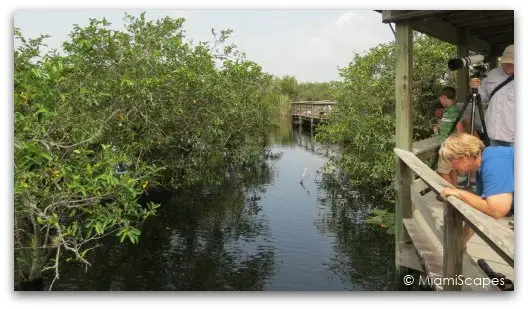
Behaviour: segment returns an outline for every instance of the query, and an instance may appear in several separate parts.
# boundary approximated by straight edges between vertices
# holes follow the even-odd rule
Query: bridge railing
[[[311,118],[320,118],[320,116],[327,113],[331,111],[336,102],[330,101],[300,101],[296,102],[291,103],[292,108],[291,112],[292,116],[297,116]]]

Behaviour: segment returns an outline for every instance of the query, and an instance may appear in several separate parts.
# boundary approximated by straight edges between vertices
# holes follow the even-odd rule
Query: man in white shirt
[[[488,135],[492,146],[514,146],[514,126],[515,122],[514,113],[515,90],[513,77],[514,73],[514,45],[509,45],[505,49],[501,58],[501,66],[490,71],[479,87],[480,81],[476,79],[471,80],[471,88],[479,88],[479,93],[481,97],[482,103],[488,102],[488,106],[485,115],[485,122]],[[503,86],[490,98],[493,91],[511,76],[511,80]]]

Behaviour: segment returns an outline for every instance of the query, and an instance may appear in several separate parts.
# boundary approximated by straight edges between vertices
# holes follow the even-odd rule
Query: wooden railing
[[[291,102],[292,110],[292,116],[296,116],[310,118],[314,118],[318,119],[324,114],[330,112],[332,108],[336,103],[332,101],[301,101],[297,102]]]
[[[501,224],[496,220],[479,211],[453,196],[449,196],[444,204],[443,247],[443,278],[454,278],[462,274],[463,251],[461,241],[462,223],[466,222],[488,245],[512,267],[514,267],[514,234],[512,230]],[[440,146],[440,140],[436,137],[413,144],[413,152],[411,152],[397,148],[393,149],[399,159],[399,164],[404,164],[406,168],[410,168],[415,175],[423,180],[437,195],[447,186],[452,186],[423,162],[419,157],[425,158],[435,154]],[[443,290],[459,290],[462,286],[452,285],[445,285]],[[399,190],[410,190],[410,186],[402,185]],[[410,180],[399,180],[404,184],[410,183]]]

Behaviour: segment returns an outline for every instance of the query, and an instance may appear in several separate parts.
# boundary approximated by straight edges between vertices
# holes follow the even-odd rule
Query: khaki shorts
[[[451,162],[445,160],[443,156],[439,156],[437,170],[438,173],[444,174],[448,174],[451,172],[452,168]]]

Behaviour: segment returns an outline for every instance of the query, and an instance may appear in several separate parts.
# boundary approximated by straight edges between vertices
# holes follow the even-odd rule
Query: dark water
[[[271,152],[276,155],[260,167],[248,170],[242,182],[225,184],[214,188],[198,188],[184,192],[152,194],[149,199],[164,203],[158,216],[150,219],[144,224],[139,245],[122,244],[113,238],[106,240],[90,257],[92,265],[86,273],[84,267],[69,263],[62,264],[60,279],[54,283],[53,290],[271,290],[288,291],[301,290],[320,291],[343,290],[392,290],[394,274],[394,240],[382,228],[364,223],[371,209],[388,207],[365,197],[346,186],[346,181],[335,173],[323,173],[322,169],[329,157],[336,154],[336,149],[313,143],[310,132],[301,132],[287,120],[271,135],[272,143]],[[45,289],[49,288],[50,278],[45,278]]]

